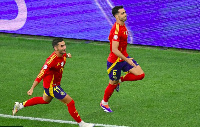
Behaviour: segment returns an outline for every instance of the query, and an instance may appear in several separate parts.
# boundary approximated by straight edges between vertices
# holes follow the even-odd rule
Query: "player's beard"
[[[66,50],[59,50],[59,54],[63,54],[62,55],[66,53]]]
[[[126,16],[122,19],[123,21],[124,23],[127,19],[127,16]]]
[[[125,22],[127,20],[127,16],[126,16],[122,18],[119,18],[120,21]]]
[[[62,54],[65,54],[66,52],[66,50],[62,50]]]

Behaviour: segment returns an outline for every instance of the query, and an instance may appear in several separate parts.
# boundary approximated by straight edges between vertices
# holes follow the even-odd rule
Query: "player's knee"
[[[40,104],[49,104],[50,102],[43,99],[43,97],[40,101]]]
[[[142,73],[140,76],[139,74],[140,78],[139,80],[141,80],[145,77],[145,73]]]
[[[75,105],[75,101],[73,99],[66,105],[69,107],[74,106]]]
[[[113,85],[117,85],[119,82],[119,80],[114,81],[116,80],[111,80],[110,79],[109,84]]]
[[[46,102],[43,104],[49,104],[51,102]]]
[[[45,101],[44,99],[44,104],[48,104],[52,101],[51,100],[49,101]]]
[[[40,103],[45,104],[49,104],[50,103],[52,99],[45,99],[43,97],[41,101],[43,101]]]
[[[132,78],[131,82],[132,81],[142,80],[145,76],[145,74],[143,73],[139,75],[134,75],[133,73]]]

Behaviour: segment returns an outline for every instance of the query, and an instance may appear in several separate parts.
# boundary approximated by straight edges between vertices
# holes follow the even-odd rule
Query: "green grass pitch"
[[[125,82],[121,84],[119,93],[115,92],[109,101],[110,106],[114,112],[112,113],[106,113],[100,108],[99,104],[102,99],[104,91],[109,81],[106,70],[106,62],[109,51],[109,44],[97,42],[86,43],[82,40],[71,40],[65,39],[67,46],[67,52],[72,53],[72,58],[67,60],[65,67],[61,84],[63,89],[75,100],[76,107],[82,119],[87,122],[111,125],[121,125],[133,127],[196,127],[200,126],[200,61],[200,55],[199,51],[180,51],[176,49],[160,50],[160,48],[141,47],[128,45],[127,50],[130,56],[134,58],[140,64],[146,75],[142,81],[129,82]],[[42,96],[43,92],[42,81],[35,89],[33,95],[29,97],[26,93],[30,88],[46,59],[53,51],[51,44],[51,38],[43,37],[34,37],[22,36],[12,37],[11,34],[0,34],[0,91],[1,95],[0,102],[0,114],[12,115],[12,109],[15,101],[23,102],[31,97]],[[49,105],[38,105],[25,108],[17,113],[18,116],[34,117],[52,119],[74,121],[69,114],[66,106],[55,98]],[[14,126],[34,127],[38,126],[45,127],[53,126],[60,127],[76,127],[76,125],[25,120],[0,117],[0,126]]]

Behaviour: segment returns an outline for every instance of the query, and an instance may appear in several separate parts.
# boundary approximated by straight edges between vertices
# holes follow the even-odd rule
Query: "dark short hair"
[[[118,12],[119,9],[123,9],[125,7],[121,6],[116,6],[112,9],[112,13],[115,18],[115,15],[120,12]]]
[[[52,45],[54,49],[54,45],[55,47],[58,43],[63,41],[63,38],[55,38],[54,40],[53,38]]]

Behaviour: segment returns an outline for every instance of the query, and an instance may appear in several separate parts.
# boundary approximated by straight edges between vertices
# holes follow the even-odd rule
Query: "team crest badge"
[[[63,92],[61,92],[61,95],[65,95],[65,93]]]
[[[118,35],[114,35],[113,39],[114,38],[116,41],[118,39]]]

